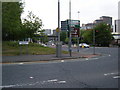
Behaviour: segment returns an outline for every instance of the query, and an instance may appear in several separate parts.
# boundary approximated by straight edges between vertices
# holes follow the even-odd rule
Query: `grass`
[[[44,55],[55,54],[56,53],[56,49],[55,48],[45,47],[40,45],[36,43],[31,43],[28,45],[19,45],[18,42],[14,41],[3,41],[2,44],[2,55],[5,56],[14,56],[22,54],[23,55],[27,54],[32,55]],[[62,53],[66,54],[69,52],[65,51],[62,51]]]

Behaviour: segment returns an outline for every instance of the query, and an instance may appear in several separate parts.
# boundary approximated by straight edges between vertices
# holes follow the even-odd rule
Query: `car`
[[[91,46],[85,43],[81,43],[78,45],[82,48],[89,48]]]
[[[47,47],[47,45],[42,43],[41,45],[45,47]]]

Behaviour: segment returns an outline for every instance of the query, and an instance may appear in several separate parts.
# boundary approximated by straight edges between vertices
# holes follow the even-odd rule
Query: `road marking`
[[[52,79],[54,80],[47,80],[47,82],[55,82],[59,80],[56,79]]]
[[[108,73],[104,74],[104,76],[112,75],[119,74],[117,73]]]
[[[0,86],[0,88],[8,88],[16,86],[17,85],[7,85],[3,86]]]
[[[30,77],[28,78],[33,79],[35,77]]]
[[[21,65],[25,63],[19,63]]]
[[[115,76],[112,78],[117,79],[119,79],[120,77],[120,76]]]
[[[67,82],[63,80],[54,79],[50,79],[52,80],[40,81],[39,81],[32,83],[28,83],[24,84],[26,83],[13,85],[8,85],[0,86],[0,88],[7,88],[18,87],[22,87],[25,86],[23,87],[27,86],[31,86],[41,84],[52,84],[50,83],[54,84],[52,83],[57,84],[65,84]]]
[[[85,60],[89,60],[87,57]]]
[[[64,62],[64,60],[61,60],[61,62]]]
[[[60,83],[66,83],[66,81],[59,81],[58,83],[62,84]]]
[[[65,84],[67,82],[63,80],[64,81],[61,81],[57,79],[51,79],[53,80],[42,81],[41,84],[52,83]]]

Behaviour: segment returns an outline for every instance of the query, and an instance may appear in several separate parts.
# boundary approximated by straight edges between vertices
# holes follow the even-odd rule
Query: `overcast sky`
[[[81,24],[91,23],[95,20],[100,18],[102,16],[108,16],[113,17],[113,23],[115,19],[118,19],[118,3],[120,0],[71,0],[72,5],[71,9],[72,7],[72,11],[71,15],[72,14],[71,18],[76,20],[77,19],[79,18],[81,22]],[[24,13],[22,14],[22,18],[25,18],[28,13],[28,11],[31,11],[41,19],[42,19],[43,25],[44,25],[43,28],[46,29],[53,29],[57,28],[58,24],[57,22],[58,20],[58,13],[57,15],[58,11],[58,0],[23,0],[25,3]],[[61,14],[60,19],[61,17],[61,21],[63,21],[69,18],[69,0],[60,0],[60,4]],[[78,18],[78,13],[76,12],[80,11],[79,16]]]

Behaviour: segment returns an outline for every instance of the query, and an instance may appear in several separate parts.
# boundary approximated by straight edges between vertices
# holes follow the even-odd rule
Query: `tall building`
[[[89,23],[85,24],[82,24],[82,25],[81,29],[86,30],[94,29],[92,28],[96,25],[93,23]]]
[[[102,23],[103,22],[112,26],[112,17],[107,16],[103,16],[101,17],[100,18],[100,19],[95,20],[94,23],[97,24]]]
[[[70,25],[70,20],[61,21],[61,31],[67,31],[69,29],[69,25]],[[80,27],[80,20],[71,20],[71,27],[77,27],[77,26]],[[72,29],[72,28],[71,29]]]
[[[68,20],[64,21],[61,21],[61,30],[63,31],[67,31],[68,30],[67,21]]]
[[[119,19],[115,20],[114,29],[113,36],[115,40],[115,42],[119,44],[120,46],[120,0],[118,3],[118,18]]]
[[[93,22],[96,24],[98,24],[103,22],[103,20],[98,19]]]
[[[51,35],[51,29],[43,29],[45,30],[44,33],[46,35]]]
[[[120,34],[120,18],[119,20],[115,20],[114,33],[119,34]]]
[[[107,16],[103,16],[99,18],[101,19],[99,20],[104,20],[102,21],[112,26],[112,17]]]

